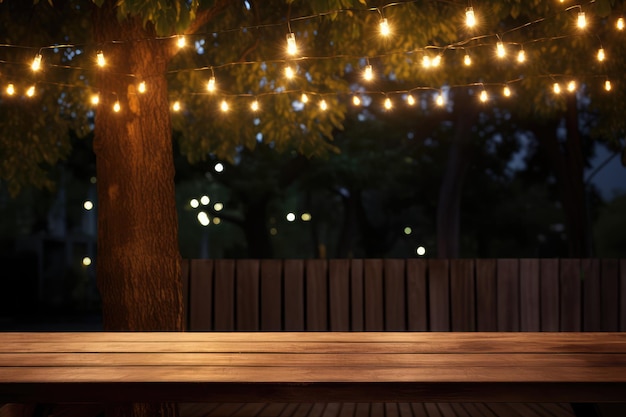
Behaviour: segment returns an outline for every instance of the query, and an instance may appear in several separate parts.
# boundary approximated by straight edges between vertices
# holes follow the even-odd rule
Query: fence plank
[[[450,266],[451,315],[451,331],[476,331],[476,326],[474,280],[474,264],[473,260],[467,259],[456,259],[451,261]]]
[[[583,273],[582,277],[583,299],[583,331],[600,331],[602,326],[601,299],[601,288],[599,264],[596,260],[584,259],[581,265]]]
[[[350,331],[350,261],[346,259],[329,260],[329,296],[330,328],[331,331]]]
[[[306,291],[306,330],[311,331],[329,331],[328,318],[328,293],[327,270],[327,261],[322,259],[312,259],[305,261]]]
[[[364,262],[364,305],[365,331],[384,331],[384,321],[383,272],[383,263],[381,259],[366,259]]]
[[[350,261],[350,287],[351,309],[351,330],[356,331],[362,331],[365,329],[364,324],[364,285],[363,281],[364,275],[363,259],[354,259]]]
[[[181,277],[183,300],[183,318],[184,330],[189,330],[190,322],[190,315],[189,292],[190,268],[190,260],[186,259],[181,259]]]
[[[409,331],[428,331],[428,301],[428,291],[426,270],[427,266],[427,261],[422,259],[410,259],[406,261],[407,284],[407,326]]]
[[[406,300],[405,277],[405,261],[402,259],[385,259],[383,264],[384,292],[385,301],[384,322],[386,331],[406,331]]]
[[[259,330],[260,315],[259,302],[259,278],[260,264],[259,260],[253,259],[246,259],[237,261],[236,274],[236,329],[243,331],[254,331]]]
[[[620,331],[626,331],[626,259],[621,259],[620,262],[620,304],[619,309],[620,313]]]
[[[520,331],[519,282],[519,260],[515,259],[498,259],[496,263],[497,265],[497,300],[498,322],[498,331]]]
[[[284,263],[284,316],[285,330],[290,331],[305,331],[304,306],[304,260],[285,260]]]
[[[581,330],[581,263],[579,259],[562,259],[561,264],[560,284],[561,290],[561,319],[560,330],[576,332]]]
[[[496,263],[496,259],[476,259],[475,263],[476,275],[476,293],[477,315],[477,331],[497,331],[497,294]]]
[[[553,332],[559,330],[560,315],[559,263],[558,259],[540,259],[540,286],[541,290],[540,294],[541,316],[541,331]]]
[[[429,293],[430,301],[429,305],[430,311],[430,331],[450,331],[450,310],[449,287],[449,260],[433,260],[428,261],[429,277]]]
[[[528,331],[537,332],[541,330],[540,319],[540,294],[539,259],[522,259],[520,263],[520,327],[521,331]]]
[[[601,301],[602,323],[601,331],[619,331],[619,266],[617,260],[613,259],[606,259],[601,261]]]
[[[206,259],[195,259],[190,261],[190,266],[189,297],[189,330],[196,331],[203,331],[212,330],[213,312],[212,313],[213,303],[213,261]]]
[[[261,315],[260,322],[261,330],[268,331],[279,331],[283,329],[282,318],[282,306],[283,302],[282,289],[282,270],[283,266],[281,260],[266,259],[261,261],[261,276],[260,289],[261,293],[260,306]]]
[[[215,308],[214,313],[214,330],[219,331],[231,331],[235,330],[235,260],[230,260],[221,259],[214,261],[214,268],[215,272],[214,279],[215,296],[214,301]]]

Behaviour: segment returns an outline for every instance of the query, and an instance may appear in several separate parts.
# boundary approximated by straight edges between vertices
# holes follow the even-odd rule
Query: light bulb
[[[441,63],[442,58],[441,55],[438,55],[432,59],[432,67],[439,67]]]
[[[259,110],[259,102],[256,100],[254,100],[251,104],[250,106],[252,111],[255,112]]]
[[[435,102],[437,106],[442,107],[445,103],[445,101],[442,93],[439,93],[436,97]]]
[[[611,81],[610,80],[606,80],[604,86],[605,90],[607,91],[611,91],[612,87]]]
[[[304,104],[308,102],[308,95],[307,97],[306,93],[302,93],[300,101]]]
[[[472,7],[471,6],[466,8],[466,25],[471,28],[475,26],[476,25],[476,21],[474,11]]]
[[[581,11],[581,12],[578,13],[577,24],[578,28],[583,29],[587,26],[587,23],[585,14],[586,13]]]
[[[561,85],[558,83],[554,83],[552,86],[552,91],[554,91],[554,94],[561,94]]]
[[[412,96],[414,95],[409,94],[407,97],[407,104],[411,106],[415,105],[416,102],[414,97]]]
[[[488,95],[486,91],[487,90],[482,90],[479,97],[481,102],[485,103],[488,99]]]
[[[207,90],[210,92],[214,92],[216,88],[216,81],[214,76],[211,76],[207,84]]]
[[[96,57],[97,65],[100,67],[104,67],[106,63],[103,52],[102,51],[98,51]]]
[[[617,19],[616,24],[616,28],[621,31],[624,30],[625,26],[625,22],[623,17],[621,17]]]
[[[390,35],[390,27],[387,18],[383,18],[380,22],[380,34],[384,36],[386,36]]]
[[[361,99],[356,95],[354,96],[353,97],[352,101],[355,106],[360,106],[361,104]]]
[[[597,60],[601,62],[605,60],[606,56],[605,57],[605,52],[603,48],[600,48],[597,53]]]
[[[511,91],[509,87],[507,86],[506,85],[503,89],[503,95],[506,97],[510,97],[511,95]]]
[[[367,81],[371,81],[373,78],[373,70],[371,65],[366,65],[364,69],[363,76],[363,78]]]
[[[181,104],[178,100],[174,102],[172,106],[172,110],[175,112],[179,112],[181,109]]]
[[[524,63],[526,60],[526,55],[524,50],[523,49],[518,52],[517,61],[520,63]]]
[[[291,79],[294,78],[294,70],[289,66],[288,65],[285,69],[285,75],[287,79]]]
[[[114,104],[113,109],[113,111],[117,113],[118,112],[121,110],[121,106],[119,102],[120,101],[116,101]]]
[[[570,81],[567,86],[567,90],[570,92],[574,92],[576,89],[576,82],[574,81]]]
[[[146,83],[143,81],[139,83],[138,88],[138,92],[143,94],[144,93],[146,92]]]
[[[14,84],[10,83],[9,83],[6,89],[6,93],[10,96],[14,95],[15,93],[15,89]]]
[[[504,58],[506,54],[505,46],[504,45],[502,41],[498,41],[496,47],[496,53],[499,58]]]
[[[471,58],[469,54],[465,54],[464,58],[464,62],[463,60],[465,66],[469,66],[473,63],[472,62]]]
[[[322,111],[326,111],[328,108],[327,102],[323,99],[320,102],[319,106]]]
[[[229,105],[227,101],[225,100],[223,100],[220,105],[220,108],[222,112],[227,112],[229,109]]]
[[[31,86],[27,89],[26,94],[29,97],[33,97],[35,94],[35,86]]]
[[[42,54],[37,54],[33,60],[31,67],[32,71],[37,71],[41,69]]]
[[[432,62],[431,58],[427,55],[424,55],[422,59],[422,66],[425,68],[429,68],[432,66]]]
[[[293,55],[297,54],[297,47],[296,43],[295,34],[294,33],[291,33],[287,34],[287,52],[289,55]]]
[[[100,94],[93,94],[90,100],[92,105],[98,105],[100,100],[99,95]]]
[[[389,110],[393,108],[392,102],[390,98],[386,98],[384,102],[384,108],[387,110]]]
[[[182,48],[186,46],[186,40],[184,35],[179,35],[177,38],[177,47],[182,49]]]

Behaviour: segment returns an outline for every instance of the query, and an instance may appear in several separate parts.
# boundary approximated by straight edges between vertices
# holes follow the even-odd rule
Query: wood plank
[[[519,276],[519,260],[515,259],[499,259],[496,261],[497,269],[497,293],[498,331],[520,331],[520,326]]]
[[[276,331],[283,330],[282,313],[283,299],[282,270],[283,266],[281,260],[265,259],[261,261],[261,280],[260,287],[261,295],[260,300],[261,318],[260,322],[261,330],[266,331]]]
[[[304,260],[284,260],[284,308],[284,322],[285,330],[290,331],[301,331],[305,330],[305,319],[304,302],[305,298],[304,287]]]
[[[350,288],[351,310],[351,331],[361,331],[365,330],[365,321],[364,316],[365,312],[364,303],[364,271],[363,260],[359,259],[359,260],[354,259],[350,261]]]
[[[582,330],[587,331],[600,331],[602,328],[602,319],[600,269],[600,265],[597,260],[583,259],[581,263],[582,272],[583,304],[583,325]]]
[[[581,263],[579,259],[563,259],[561,262],[560,286],[561,290],[560,319],[561,317],[560,331],[573,332],[581,330],[581,290],[582,274]]]
[[[189,330],[190,322],[190,314],[189,295],[190,266],[191,261],[187,259],[183,259],[181,262],[181,276],[183,299],[183,316],[184,330]],[[1,411],[1,404],[0,409]]]
[[[241,407],[235,412],[229,415],[229,417],[249,417],[258,416],[267,406],[267,404],[261,403],[246,403],[241,405]],[[212,414],[206,414],[205,417],[213,416],[217,417],[223,415],[218,413],[214,413]]]
[[[429,301],[430,323],[429,330],[437,332],[447,331],[451,331],[450,320],[450,295],[449,272],[449,260],[439,260],[429,259],[428,266]]]
[[[343,403],[340,412],[339,411],[338,417],[355,417],[356,404],[354,403],[349,402],[347,403]]]
[[[406,320],[406,308],[405,263],[404,259],[385,259],[383,262],[384,296],[384,323],[386,331],[404,331],[407,329]]]
[[[423,403],[410,403],[413,412],[415,417],[428,417],[428,415]]]
[[[497,294],[496,263],[495,259],[476,259],[475,263],[476,275],[476,279],[477,331],[497,331]]]
[[[328,308],[328,268],[327,261],[323,259],[313,259],[305,261],[306,279],[306,330],[311,331],[329,331]]]
[[[380,331],[384,330],[384,298],[383,275],[383,261],[380,259],[366,259],[364,262],[364,327],[366,331]]]
[[[520,331],[528,331],[537,332],[541,330],[540,297],[540,284],[539,259],[520,259]]]
[[[451,261],[450,266],[451,318],[451,325],[452,331],[476,331],[476,315],[474,273],[474,264],[473,260],[467,259],[456,259]]]
[[[406,261],[407,287],[407,331],[428,331],[428,304],[427,299],[428,295],[427,276],[426,271],[427,265],[427,261],[423,259],[409,259]]]
[[[259,260],[251,259],[238,260],[236,270],[236,329],[240,331],[252,331],[259,330],[260,326],[260,310],[259,306],[260,302],[259,282],[260,266]]]
[[[384,406],[384,416],[382,417],[400,417],[400,412],[397,403],[385,403]]]
[[[540,295],[541,313],[541,331],[548,332],[559,331],[560,325],[560,302],[559,263],[558,259],[540,259],[540,283],[541,291]]]
[[[604,331],[619,331],[619,265],[617,259],[605,259],[601,261],[601,302],[602,324],[599,330]]]
[[[198,331],[213,330],[213,260],[203,259],[196,259],[191,261],[190,269],[189,298],[189,330]]]
[[[344,259],[329,260],[329,296],[330,328],[331,331],[350,331],[350,260]]]
[[[620,331],[626,332],[626,259],[621,259],[620,262],[620,304],[619,308],[620,314]]]
[[[231,331],[235,330],[235,261],[221,259],[219,260],[214,260],[214,289],[215,293],[214,304],[214,330],[219,331]]]

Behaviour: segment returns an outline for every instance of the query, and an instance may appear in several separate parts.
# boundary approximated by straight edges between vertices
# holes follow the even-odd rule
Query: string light
[[[611,81],[610,80],[606,80],[604,84],[604,87],[606,91],[611,91],[612,87]]]
[[[181,104],[178,100],[174,102],[172,106],[172,110],[175,112],[179,112],[181,109]]]
[[[524,50],[522,49],[518,52],[517,61],[520,63],[524,63],[526,60],[526,55]]]
[[[186,45],[186,39],[184,35],[179,35],[177,38],[177,47],[180,49],[184,48]]]
[[[306,93],[302,93],[300,101],[304,104],[306,104],[308,101],[308,97]]]
[[[250,107],[253,112],[256,112],[260,109],[258,100],[255,99],[251,104]]]
[[[113,106],[113,111],[117,113],[119,113],[121,109],[121,105],[120,105],[119,101],[116,101]]]
[[[363,77],[366,81],[370,81],[374,78],[372,66],[368,64],[368,65],[365,66],[363,73]]]
[[[570,92],[574,92],[576,89],[576,82],[572,80],[572,81],[569,82],[567,86],[567,90]]]
[[[41,54],[37,54],[34,58],[32,63],[31,66],[32,71],[36,72],[37,70],[38,72],[41,68],[42,55]]]
[[[143,94],[144,93],[146,92],[146,83],[143,81],[139,83],[138,88],[138,92]]]
[[[623,17],[619,17],[616,22],[616,28],[621,31],[624,30],[625,26],[625,22]]]
[[[432,67],[436,67],[435,68],[440,66],[442,59],[441,55],[436,55],[432,60]]]
[[[479,97],[480,101],[484,103],[488,101],[488,95],[486,91],[486,90],[483,89],[481,92]]]
[[[473,28],[476,24],[476,20],[473,8],[472,6],[466,8],[466,25],[471,28]]]
[[[29,97],[33,97],[35,94],[35,86],[31,86],[27,89],[26,94]]]
[[[354,95],[352,99],[353,104],[356,106],[360,106],[361,104],[361,99],[356,95]]]
[[[322,111],[326,111],[328,109],[328,105],[326,101],[327,100],[322,99],[319,104],[319,107]]]
[[[506,52],[504,44],[502,41],[498,41],[496,45],[496,54],[499,58],[503,58],[506,56]]]
[[[379,25],[380,29],[380,34],[385,37],[390,35],[391,32],[389,24],[387,18],[382,18]]]
[[[445,100],[443,94],[444,93],[440,93],[436,96],[435,101],[436,105],[440,107],[444,106],[445,102]]]
[[[100,99],[99,94],[93,94],[90,99],[91,104],[95,106],[99,104]]]
[[[391,110],[393,106],[392,102],[390,98],[386,98],[384,101],[384,108],[387,110]]]
[[[221,105],[220,103],[220,108],[222,112],[228,112],[230,108],[228,102],[226,100],[222,100]]]
[[[207,84],[207,91],[210,92],[214,92],[216,89],[216,81],[214,76],[211,76],[208,81]]]
[[[578,28],[582,29],[586,28],[587,24],[587,22],[585,12],[581,11],[578,13],[577,24]]]
[[[14,95],[15,93],[15,89],[14,84],[10,83],[9,83],[6,89],[6,93],[10,96]]]
[[[465,66],[471,66],[472,62],[472,60],[469,54],[465,54],[464,57],[464,61],[463,61]]]
[[[597,56],[598,61],[603,62],[605,59],[606,58],[604,49],[602,47],[598,49]]]
[[[554,83],[553,86],[553,92],[556,94],[560,94],[561,92],[561,88],[559,83]]]
[[[506,97],[510,97],[512,93],[511,94],[511,90],[508,85],[503,88],[503,95]]]
[[[100,67],[104,67],[106,64],[105,58],[103,52],[101,51],[97,51],[96,58],[97,65]]]
[[[409,94],[407,97],[407,103],[410,107],[411,106],[415,105],[416,102],[414,97],[412,96],[414,95]]]
[[[288,33],[287,36],[287,53],[290,55],[296,55],[298,50],[294,33]]]
[[[294,70],[290,67],[292,66],[287,66],[285,69],[285,75],[287,79],[293,79],[295,74],[294,75]]]

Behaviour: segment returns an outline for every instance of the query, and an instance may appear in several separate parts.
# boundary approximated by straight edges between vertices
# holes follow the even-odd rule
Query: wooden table
[[[212,402],[575,402],[626,402],[626,333],[313,333],[0,333],[0,402],[120,402],[143,401]]]

